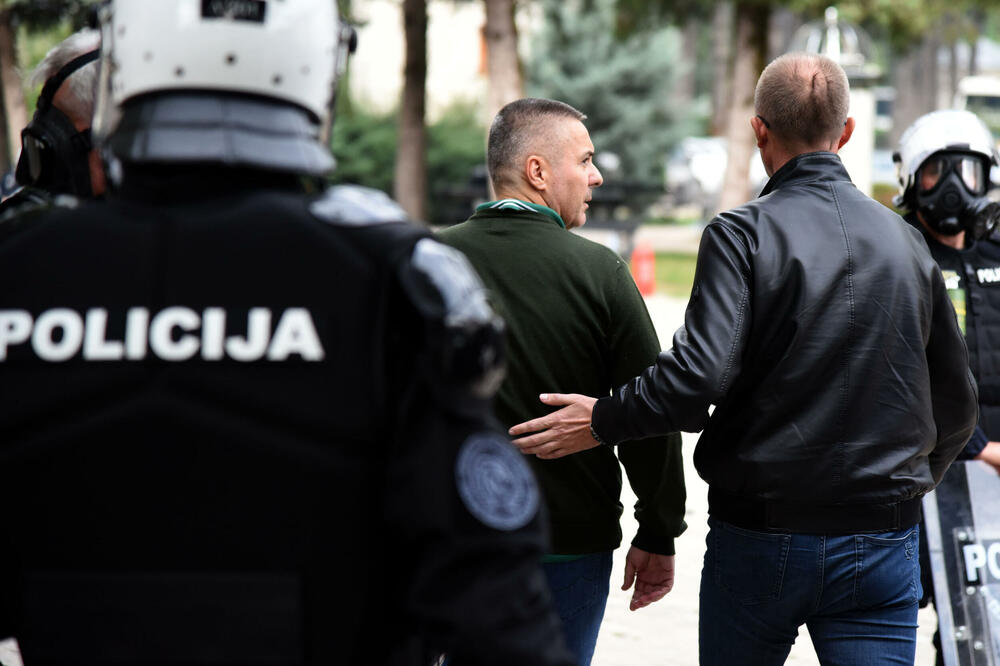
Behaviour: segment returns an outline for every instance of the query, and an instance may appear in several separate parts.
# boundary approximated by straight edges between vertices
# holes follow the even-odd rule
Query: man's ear
[[[758,148],[763,148],[769,140],[769,135],[767,127],[761,119],[755,116],[749,121],[754,132]]]
[[[530,155],[526,158],[525,165],[525,175],[528,182],[531,187],[536,190],[541,191],[548,189],[548,166],[544,158],[538,155]]]
[[[848,117],[845,123],[844,129],[838,141],[837,150],[843,147],[848,141],[850,139],[855,128],[855,119],[852,117]]]

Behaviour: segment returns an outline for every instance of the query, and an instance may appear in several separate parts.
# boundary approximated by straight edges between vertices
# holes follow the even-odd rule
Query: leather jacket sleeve
[[[939,483],[948,467],[962,451],[975,429],[978,421],[978,393],[976,384],[969,366],[968,355],[963,336],[958,326],[953,306],[948,298],[940,271],[936,269],[933,287],[934,291],[932,325],[926,351],[930,379],[934,421],[937,426],[937,438],[935,447],[928,457],[934,484]]]
[[[679,430],[693,433],[702,430],[708,421],[708,408],[726,394],[734,377],[739,374],[751,319],[750,283],[751,273],[745,240],[718,219],[703,231],[698,257],[696,275],[683,326],[675,334],[672,348],[659,354],[654,365],[607,397],[596,401],[592,419],[593,427],[603,441],[616,444],[626,440],[640,439]]]

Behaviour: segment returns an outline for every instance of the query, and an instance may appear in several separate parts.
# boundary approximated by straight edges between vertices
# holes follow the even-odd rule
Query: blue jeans
[[[897,532],[844,536],[824,536],[755,532],[710,518],[700,595],[699,640],[700,666],[767,666],[784,664],[801,624],[806,624],[822,666],[881,666],[892,664],[912,666],[915,656],[918,602],[921,597],[918,526]]]
[[[613,558],[611,551],[587,555],[578,559],[565,562],[543,563],[543,569],[548,582],[554,606],[561,622],[566,643],[580,666],[590,666],[608,597]]]

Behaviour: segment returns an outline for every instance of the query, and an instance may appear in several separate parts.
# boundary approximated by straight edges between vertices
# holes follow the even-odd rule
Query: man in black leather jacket
[[[704,231],[686,321],[655,365],[608,397],[545,395],[549,405],[569,405],[562,410],[511,429],[521,450],[548,458],[673,430],[704,431],[695,452],[695,466],[709,485],[710,530],[701,587],[700,644],[701,664],[783,664],[800,625],[807,624],[821,661],[852,663],[912,663],[919,593],[918,526],[921,496],[934,487],[973,431],[977,416],[975,385],[968,371],[966,351],[942,277],[918,232],[899,217],[856,190],[836,153],[849,140],[855,122],[847,116],[849,84],[841,68],[823,56],[789,53],[770,64],[758,81],[752,125],[770,181],[758,199],[717,216]]]

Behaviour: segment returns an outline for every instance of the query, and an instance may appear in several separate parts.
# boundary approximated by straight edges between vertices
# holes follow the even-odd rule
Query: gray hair
[[[813,148],[837,140],[842,134],[849,107],[849,83],[843,68],[830,58],[819,54],[792,52],[778,57],[765,68],[757,83],[754,101],[755,113],[765,120],[769,130],[782,140],[805,147]]]
[[[536,145],[538,140],[551,141],[555,135],[551,120],[566,118],[582,121],[587,118],[584,114],[565,103],[549,99],[525,98],[507,104],[498,112],[491,125],[488,141],[487,160],[489,175],[495,189],[513,181],[529,151]]]
[[[100,48],[100,32],[90,29],[83,29],[71,35],[49,50],[32,74],[30,80],[32,87],[42,84],[53,76],[70,61],[77,57]],[[61,104],[68,115],[83,119],[92,119],[96,95],[98,68],[98,62],[94,60],[73,72],[66,80],[64,84],[69,94]]]

